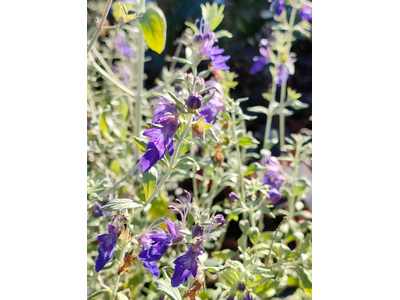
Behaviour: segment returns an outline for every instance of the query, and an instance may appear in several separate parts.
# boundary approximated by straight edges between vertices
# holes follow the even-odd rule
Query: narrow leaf
[[[143,186],[146,200],[148,199],[153,192],[157,182],[157,177],[158,173],[156,169],[153,166],[152,168],[147,171],[148,172],[143,173]]]

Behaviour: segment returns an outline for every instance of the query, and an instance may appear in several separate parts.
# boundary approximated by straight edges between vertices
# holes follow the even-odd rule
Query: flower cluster
[[[204,251],[202,247],[207,238],[213,237],[211,231],[221,227],[225,224],[225,220],[223,216],[219,214],[205,219],[201,218],[195,213],[197,210],[191,200],[191,195],[186,191],[187,197],[186,206],[178,199],[175,200],[182,205],[182,210],[172,205],[168,206],[171,210],[165,218],[162,218],[164,221],[171,212],[176,211],[180,214],[181,220],[181,226],[167,219],[167,233],[156,226],[166,222],[155,224],[157,220],[147,229],[143,231],[139,239],[143,249],[137,257],[143,261],[143,266],[153,275],[158,278],[160,274],[156,261],[160,260],[165,253],[168,247],[174,244],[184,241],[184,237],[183,233],[187,226],[186,221],[189,212],[194,215],[195,219],[200,221],[192,227],[191,238],[197,240],[189,245],[186,253],[174,260],[175,270],[171,280],[171,284],[174,288],[178,286],[191,276],[197,277],[198,264],[197,259]]]
[[[270,185],[271,189],[268,192],[269,196],[268,200],[275,204],[281,199],[281,193],[278,191],[285,182],[285,178],[282,173],[280,164],[276,157],[270,156],[271,157],[264,158],[259,162],[263,164],[268,168],[267,172],[262,182],[262,184]]]
[[[215,33],[211,30],[209,25],[204,22],[203,17],[200,21],[199,28],[197,29],[198,19],[195,24],[196,30],[196,34],[194,38],[195,43],[199,46],[199,52],[201,57],[206,56],[210,57],[212,62],[212,66],[216,69],[224,70],[228,70],[230,68],[226,65],[226,61],[231,57],[229,55],[223,56],[224,49],[218,47],[213,44],[219,41],[218,40],[215,35]]]

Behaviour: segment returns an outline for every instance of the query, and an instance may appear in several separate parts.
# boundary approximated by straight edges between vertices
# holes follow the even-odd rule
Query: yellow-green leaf
[[[146,200],[148,199],[153,192],[157,182],[157,177],[158,173],[156,169],[153,166],[151,169],[144,173],[143,174],[143,186]]]
[[[139,20],[140,26],[144,35],[144,37],[150,49],[160,54],[164,50],[165,46],[166,38],[166,28],[167,26],[165,17],[161,9],[155,6],[147,8],[146,12],[143,15]]]

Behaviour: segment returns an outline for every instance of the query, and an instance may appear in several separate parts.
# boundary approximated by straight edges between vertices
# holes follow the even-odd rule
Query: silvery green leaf
[[[174,169],[191,169],[192,167],[196,167],[196,170],[200,170],[200,168],[196,161],[192,158],[188,157],[186,157],[179,160]]]
[[[214,142],[219,142],[219,140],[214,131],[212,127],[208,129],[207,135],[210,135]]]
[[[117,293],[116,296],[116,298],[114,299],[119,300],[129,300],[129,298],[125,295],[120,292],[121,293]]]
[[[267,115],[269,114],[269,110],[265,107],[261,106],[256,106],[252,107],[249,107],[247,110],[251,112],[262,113]]]
[[[141,207],[142,205],[143,207],[143,202],[135,200],[129,199],[113,199],[115,200],[111,201],[102,207],[101,210],[106,211],[119,211],[125,209],[136,209]]]
[[[154,281],[154,285],[155,285],[157,290],[162,292],[168,296],[171,300],[181,300],[182,298],[178,289],[171,286],[171,284],[162,279],[161,279]]]
[[[102,289],[100,290],[99,290],[93,293],[88,297],[87,296],[87,300],[91,300],[95,299],[99,296],[104,293],[109,292],[109,290],[107,289]]]
[[[259,229],[256,227],[251,227],[249,230],[249,238],[252,244],[257,244],[258,240],[259,242],[260,234]]]
[[[214,274],[221,271],[225,270],[228,266],[224,265],[225,266],[213,267],[204,267],[204,270],[208,271]]]

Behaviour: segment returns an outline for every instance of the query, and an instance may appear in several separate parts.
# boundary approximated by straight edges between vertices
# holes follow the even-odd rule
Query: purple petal
[[[157,278],[159,278],[160,274],[158,267],[155,261],[145,261],[144,260],[143,265],[151,274]]]
[[[113,256],[115,250],[112,244],[104,243],[100,245],[98,249],[99,255],[96,261],[95,268],[96,272],[99,272],[105,265]]]
[[[177,287],[183,283],[186,279],[190,277],[190,272],[186,269],[183,267],[179,265],[176,265],[175,267],[175,271],[171,279],[171,286],[173,287]]]
[[[252,74],[261,71],[266,64],[266,60],[264,56],[257,56],[253,58],[254,63],[250,70],[251,75]]]

